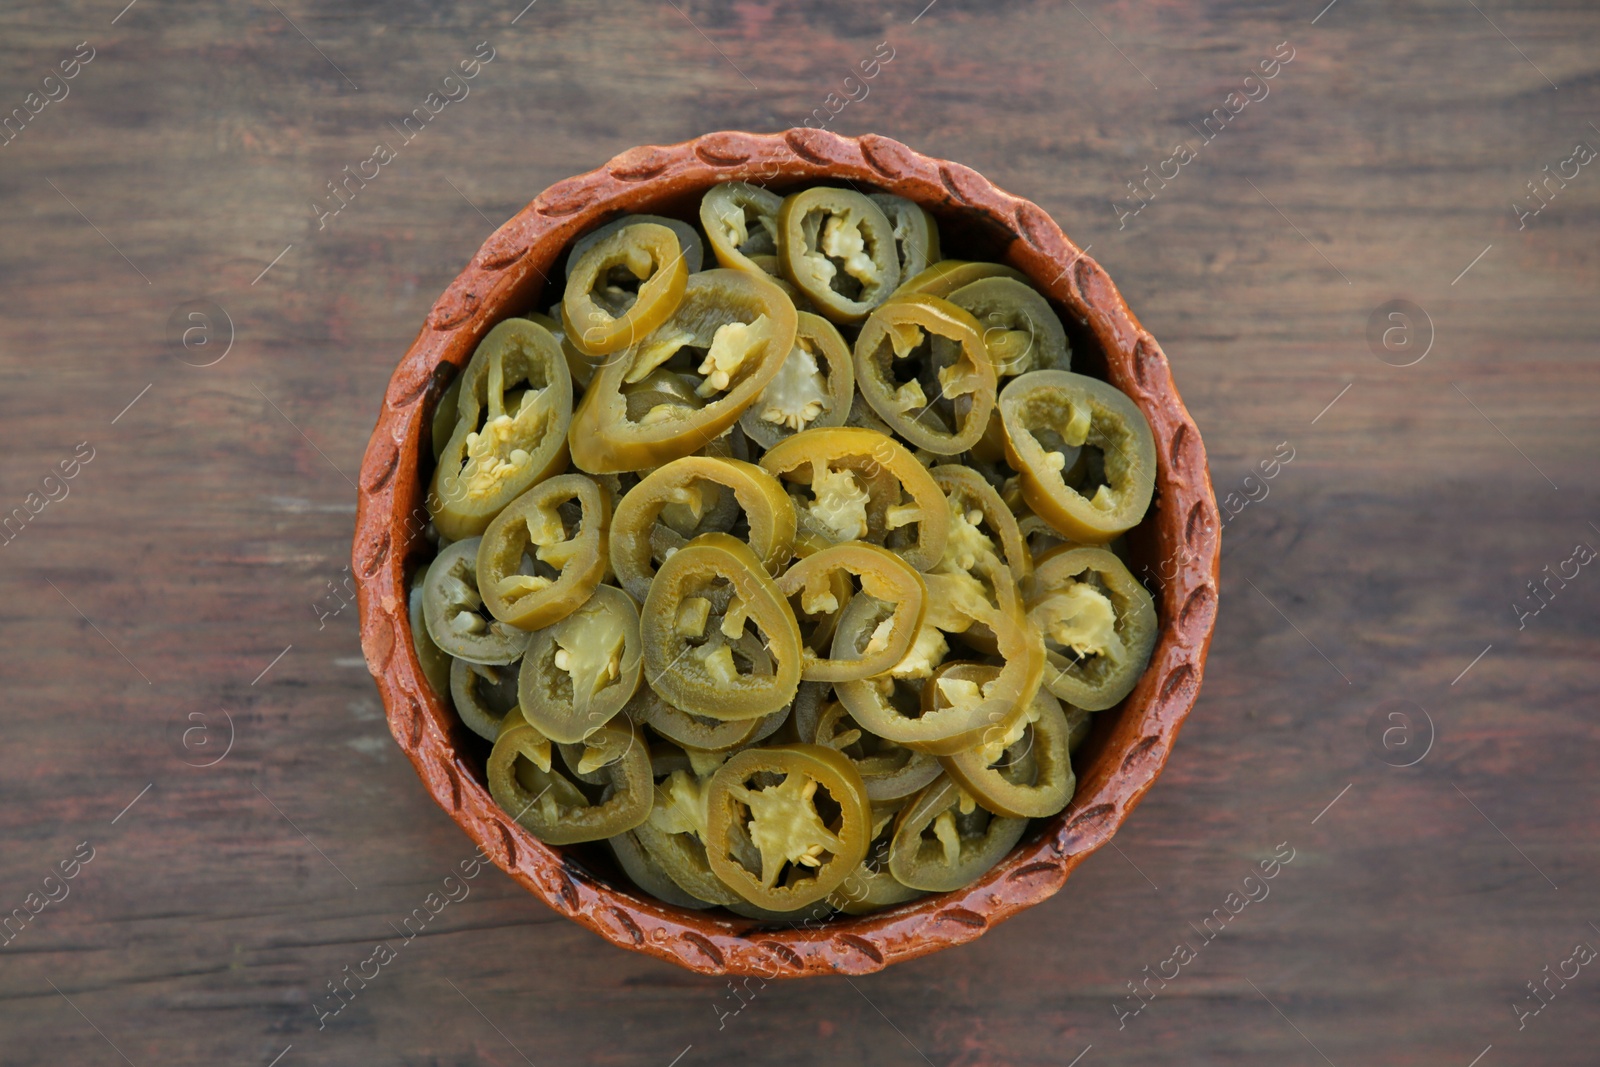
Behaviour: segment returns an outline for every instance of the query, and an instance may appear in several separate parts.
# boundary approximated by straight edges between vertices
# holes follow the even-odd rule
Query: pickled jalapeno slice
[[[532,634],[518,677],[518,702],[527,721],[551,740],[566,744],[583,741],[618,714],[638,687],[642,660],[639,615],[633,599],[615,586],[599,586],[584,604],[557,623]]]
[[[1129,397],[1108,383],[1066,371],[1039,370],[1014,378],[1001,393],[999,407],[1005,428],[1007,459],[1018,474],[1021,493],[1031,510],[1070,539],[1084,543],[1103,543],[1132,528],[1145,516],[1153,494],[1157,462],[1153,437],[1145,416]],[[1078,463],[1078,449],[1085,451],[1085,463]]]
[[[941,464],[929,470],[934,482],[946,496],[950,512],[949,535],[939,569],[971,571],[984,555],[997,556],[1006,564],[1017,581],[1026,583],[1034,565],[1016,518],[990,483],[972,467],[953,464]]]
[[[776,274],[778,215],[783,199],[761,187],[742,182],[729,182],[712,187],[701,200],[699,217],[718,263],[723,267],[768,274]]]
[[[488,759],[486,775],[492,797],[516,822],[546,844],[560,845],[599,840],[635,829],[651,815],[654,794],[647,748],[635,727],[624,718],[600,728],[584,752],[582,768],[566,768],[551,758],[545,739],[541,767],[538,730],[523,722],[502,731]],[[586,790],[569,776],[570,772],[600,770],[606,785]]]
[[[895,242],[901,277],[908,280],[941,259],[939,232],[936,221],[921,205],[898,195],[872,192],[867,197],[882,210],[890,223]]]
[[[1148,664],[1159,631],[1153,597],[1115,554],[1103,548],[1067,545],[1051,550],[1039,559],[1027,605],[1029,622],[1044,635],[1048,663],[1043,684],[1060,699],[1089,712],[1107,709],[1119,702],[1131,691]]]
[[[904,280],[893,295],[899,296],[911,293],[924,293],[930,296],[947,298],[955,291],[969,284],[985,278],[1005,277],[1025,284],[1031,284],[1027,276],[1013,268],[998,263],[947,259],[933,264],[914,276]]]
[[[482,533],[496,514],[527,489],[567,465],[566,435],[572,409],[571,377],[559,346],[546,329],[525,319],[509,319],[493,328],[478,346],[460,377],[457,421],[440,457],[426,504],[439,534],[456,542]]]
[[[837,323],[856,324],[891,294],[900,282],[899,256],[893,227],[879,206],[859,192],[828,187],[814,187],[784,198],[778,217],[778,255],[783,274],[809,299],[821,314]]]
[[[653,467],[694,452],[731,427],[743,411],[772,380],[793,348],[798,314],[781,290],[764,277],[736,270],[714,268],[691,276],[679,307],[658,329],[603,364],[572,417],[569,438],[574,465],[590,473],[616,473]],[[667,371],[692,398],[674,396],[671,388],[647,387],[659,371]]]
[[[761,718],[790,704],[798,688],[801,666],[800,633],[791,608],[748,545],[728,534],[702,534],[671,555],[659,568],[643,607],[641,631],[645,680],[665,701],[687,712],[723,720]],[[772,674],[759,674],[738,644],[746,635],[756,636],[773,662]]]
[[[1036,369],[1070,370],[1071,353],[1061,321],[1036,289],[1013,278],[994,276],[969,283],[951,292],[946,299],[970,313],[979,323],[984,344],[1000,378],[1008,378]]]
[[[781,440],[761,457],[761,466],[790,485],[790,494],[796,497],[799,529],[835,543],[860,539],[887,547],[917,570],[927,569],[939,560],[945,548],[949,518],[945,499],[925,467],[902,444],[876,431],[853,427],[810,429]]]
[[[719,879],[752,905],[773,911],[790,911],[827,897],[864,859],[870,835],[870,809],[859,774],[845,757],[834,750],[810,744],[747,749],[737,754],[711,777],[706,793],[707,860]]]
[[[598,240],[578,259],[569,272],[562,303],[562,322],[568,339],[585,355],[602,356],[619,351],[637,342],[672,316],[684,294],[690,272],[676,232],[666,226],[652,223],[631,223]]]
[[[1028,820],[1001,816],[984,810],[948,776],[942,776],[917,795],[898,815],[887,866],[896,880],[907,887],[932,892],[952,891],[968,885],[993,867],[1013,848],[1026,828]]]
[[[853,349],[857,390],[882,420],[914,446],[941,455],[954,455],[968,450],[983,436],[995,404],[997,375],[977,319],[951,302],[915,292],[896,297],[873,311],[861,328]]]
[[[605,576],[607,532],[611,519],[610,492],[587,476],[571,473],[544,480],[513,501],[489,524],[480,541],[476,563],[478,585],[487,608],[499,620],[529,631],[555,624],[587,601]]]
[[[1044,818],[1062,811],[1071,800],[1076,783],[1069,752],[1070,727],[1058,701],[1048,690],[1040,689],[1031,702],[1028,713],[1004,733],[965,751],[938,758],[948,775],[989,812],[1013,818]]]
[[[799,311],[795,345],[774,377],[740,417],[739,425],[761,448],[770,448],[781,438],[809,428],[845,425],[854,395],[853,355],[836,327],[825,318],[805,311]]]
[[[840,647],[836,640],[831,657],[822,657],[810,647],[802,648],[802,679],[810,681],[842,681],[869,677],[887,671],[905,655],[921,625],[926,601],[926,587],[921,575],[898,556],[880,547],[857,540],[831,546],[797,561],[778,579],[777,588],[787,597],[798,597],[800,609],[809,615],[836,614],[843,608],[836,593],[835,575],[844,571],[861,583],[857,596],[871,597],[890,608],[890,614],[876,625],[863,647],[845,649],[845,658],[838,658]]]
[[[480,538],[474,537],[451,544],[430,563],[423,587],[423,611],[426,627],[435,644],[445,653],[470,662],[491,665],[509,664],[520,658],[530,639],[530,634],[495,618],[488,612],[478,588],[476,564]]]
[[[681,220],[648,214],[627,214],[600,226],[577,239],[569,249],[564,276],[569,278],[588,251],[602,240],[631,225],[648,223],[668,227],[677,236],[688,274],[702,270],[704,251],[700,236],[694,226]]]
[[[451,661],[448,678],[448,690],[458,716],[473,733],[491,742],[497,738],[507,714],[518,709],[517,692],[518,665],[484,665],[457,659]]]
[[[839,751],[852,761],[861,776],[869,799],[876,805],[906,798],[928,784],[942,772],[938,760],[927,754],[885,740],[860,727],[833,695],[827,683],[804,682],[794,710],[795,733],[800,742],[819,744]]]
[[[625,494],[613,518],[610,539],[610,562],[620,584],[642,603],[649,592],[657,563],[703,532],[726,532],[742,514],[750,545],[769,575],[777,575],[791,556],[796,527],[795,507],[779,482],[761,467],[742,461],[692,455],[668,462],[649,473]]]

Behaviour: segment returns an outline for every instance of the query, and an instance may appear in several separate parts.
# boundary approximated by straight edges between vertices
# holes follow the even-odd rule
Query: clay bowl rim
[[[776,134],[714,132],[681,144],[631,148],[594,171],[557,182],[492,234],[434,305],[416,339],[394,372],[362,465],[352,561],[357,583],[363,652],[384,702],[390,729],[434,798],[497,865],[548,905],[614,943],[702,973],[793,977],[866,973],[976,938],[997,923],[1054,894],[1077,865],[1109,839],[1156,779],[1198,692],[1215,619],[1220,551],[1218,516],[1200,434],[1178,396],[1164,352],[1127,307],[1109,276],[1035,204],[1006,193],[966,166],[921,155],[895,140],[870,134],[855,138],[799,128]],[[1161,630],[1148,670],[1116,716],[1067,811],[1043,823],[981,880],[959,891],[930,896],[872,915],[792,928],[677,909],[628,887],[612,886],[522,829],[495,804],[454,741],[466,732],[427,686],[412,648],[405,573],[424,548],[418,463],[425,415],[441,387],[440,364],[462,365],[490,326],[531,303],[567,242],[602,219],[726,181],[848,180],[909,197],[1004,244],[999,258],[1024,272],[1091,331],[1104,353],[1106,378],[1133,398],[1151,421],[1158,452],[1156,499],[1141,529],[1162,562],[1178,565],[1156,591]]]

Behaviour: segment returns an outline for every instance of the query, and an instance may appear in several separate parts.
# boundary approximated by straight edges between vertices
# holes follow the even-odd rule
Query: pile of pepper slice
[[[937,221],[909,199],[820,185],[787,194],[733,181],[708,190],[695,220],[623,215],[579,238],[570,249],[560,304],[496,324],[442,397],[430,422],[435,466],[426,496],[437,555],[412,581],[414,649],[427,680],[490,749],[485,768],[492,797],[527,831],[553,845],[606,840],[621,870],[643,891],[680,908],[718,907],[770,922],[864,913],[967,885],[1009,853],[1032,821],[1063,811],[1076,789],[1071,754],[1089,733],[1092,713],[1118,705],[1146,668],[1158,630],[1154,600],[1119,557],[1122,535],[1142,520],[1152,497],[1157,454],[1139,407],[1106,382],[1072,372],[1067,331],[1028,277],[1000,264],[942,259]]]

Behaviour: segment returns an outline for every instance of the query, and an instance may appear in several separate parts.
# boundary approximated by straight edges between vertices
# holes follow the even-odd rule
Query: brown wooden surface
[[[1600,946],[1594,814],[1597,577],[1587,565],[1521,631],[1512,604],[1536,575],[1600,540],[1595,428],[1600,166],[1586,165],[1523,230],[1510,204],[1584,142],[1600,149],[1599,14],[1588,4],[1335,2],[1271,5],[1119,3],[623,4],[488,4],[101,4],[14,4],[0,18],[0,108],[14,108],[86,39],[96,56],[1,152],[0,512],[23,506],[48,471],[87,441],[95,457],[0,553],[5,743],[0,749],[0,909],[19,908],[81,841],[96,851],[68,888],[0,950],[0,1062],[94,1064],[299,1064],[723,1063],[1094,1064],[1592,1064],[1600,974],[1588,966],[1520,1029],[1511,1006],[1583,941]],[[1163,777],[1114,843],[1082,865],[1059,896],[966,946],[866,977],[768,985],[739,1014],[726,986],[602,944],[488,869],[322,1031],[312,1005],[472,852],[393,746],[357,646],[353,606],[318,622],[348,559],[356,469],[391,369],[437,295],[496,224],[549,184],[629,148],[723,128],[775,129],[800,122],[886,39],[895,56],[832,124],[842,133],[877,131],[966,164],[1044,207],[1105,266],[1169,355],[1224,496],[1286,440],[1296,457],[1224,531],[1223,601],[1204,691]],[[1120,232],[1114,204],[1286,40],[1295,59]],[[1209,915],[1281,841],[1296,858],[1122,1030],[1113,1007]],[[1396,369],[1368,350],[1368,315],[1394,297],[1426,309],[1435,341],[1422,363]],[[1372,715],[1422,707],[1437,736],[1417,767],[1388,767],[1367,733]],[[181,303],[206,299],[227,310],[236,339],[219,363],[172,343],[167,319]],[[496,58],[408,145],[390,129],[485,39]],[[309,203],[382,140],[398,154],[323,231]]]

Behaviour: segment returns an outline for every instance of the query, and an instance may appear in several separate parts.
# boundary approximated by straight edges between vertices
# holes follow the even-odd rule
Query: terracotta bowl
[[[1160,346],[1131,313],[1102,267],[1081,252],[1039,206],[1004,192],[967,167],[923,155],[875,134],[852,139],[806,128],[781,134],[712,133],[680,145],[632,148],[593,172],[558,182],[497,230],[440,297],[391,379],[362,467],[352,565],[358,581],[362,650],[383,699],[393,734],[433,796],[495,863],[551,907],[615,944],[703,973],[794,977],[834,973],[860,974],[975,939],[995,924],[1053,895],[1083,858],[1108,841],[1158,775],[1198,691],[1216,612],[1219,557],[1218,518],[1201,437],[1180,400]],[[484,785],[485,746],[431,693],[414,655],[407,609],[408,578],[430,555],[423,500],[431,414],[443,386],[493,324],[554,301],[547,280],[571,239],[623,211],[693,217],[703,190],[734,178],[783,188],[823,180],[892,192],[919,202],[939,218],[946,255],[1004,261],[1029,275],[1055,304],[1074,346],[1074,369],[1108,379],[1141,406],[1153,429],[1159,457],[1154,504],[1128,545],[1131,569],[1155,587],[1161,631],[1148,670],[1123,705],[1095,716],[1095,729],[1075,758],[1079,787],[1068,811],[1037,824],[1006,859],[971,886],[863,917],[788,928],[668,906],[632,887],[597,849],[549,847],[528,834],[495,804]]]

